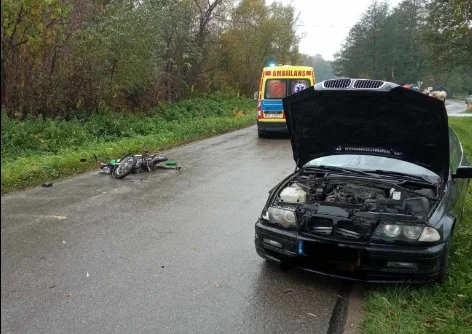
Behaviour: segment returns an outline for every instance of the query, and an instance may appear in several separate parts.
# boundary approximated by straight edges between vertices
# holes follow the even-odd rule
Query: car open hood
[[[422,166],[438,174],[443,180],[447,179],[449,162],[449,145],[447,113],[443,102],[420,93],[406,89],[395,84],[382,82],[380,89],[355,89],[354,83],[345,88],[326,88],[325,81],[298,93],[286,97],[283,101],[294,157],[299,168],[311,160],[323,156],[339,154],[366,154],[401,159]]]

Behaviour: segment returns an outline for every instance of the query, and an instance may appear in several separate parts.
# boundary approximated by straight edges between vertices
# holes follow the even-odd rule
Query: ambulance
[[[296,93],[309,87],[315,84],[314,70],[313,67],[284,65],[278,66],[264,67],[262,73],[260,81],[259,90],[253,95],[258,101],[258,109],[257,124],[259,137],[262,137],[269,133],[281,132],[286,133],[288,131],[282,103],[282,99],[287,96]]]

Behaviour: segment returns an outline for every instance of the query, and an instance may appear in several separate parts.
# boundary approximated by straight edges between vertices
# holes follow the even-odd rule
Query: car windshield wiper
[[[368,176],[370,177],[374,176],[375,177],[376,176],[371,174],[373,173],[369,173],[361,170],[348,168],[331,166],[321,165],[314,165],[312,166],[305,166],[302,168],[314,169],[318,169],[330,171],[334,171],[347,173],[351,173]]]
[[[425,177],[418,175],[407,174],[405,173],[392,171],[380,170],[368,170],[365,172],[380,175],[387,175],[400,176],[406,178],[412,179],[425,182],[428,184],[434,184],[434,181],[431,180]]]

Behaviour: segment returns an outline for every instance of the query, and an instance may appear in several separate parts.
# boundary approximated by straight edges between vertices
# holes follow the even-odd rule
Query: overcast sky
[[[335,52],[339,51],[340,47],[348,33],[350,28],[358,21],[363,12],[365,12],[372,2],[372,0],[277,0],[285,5],[292,3],[300,15],[298,30],[298,34],[304,34],[299,47],[300,52],[310,55],[321,54],[325,60],[333,60],[333,56]],[[390,8],[395,6],[402,0],[389,0]],[[271,3],[276,0],[266,0],[266,3]]]

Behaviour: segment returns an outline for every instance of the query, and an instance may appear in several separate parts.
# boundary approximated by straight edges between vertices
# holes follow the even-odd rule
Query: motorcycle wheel
[[[118,163],[113,170],[113,176],[118,179],[124,178],[128,175],[133,171],[136,164],[136,157],[133,155],[129,154],[120,159]]]

